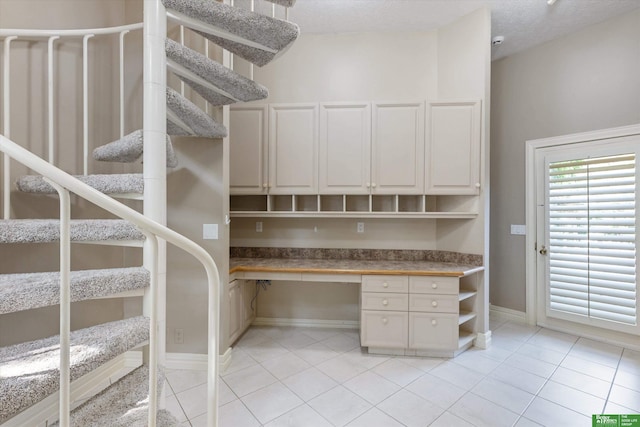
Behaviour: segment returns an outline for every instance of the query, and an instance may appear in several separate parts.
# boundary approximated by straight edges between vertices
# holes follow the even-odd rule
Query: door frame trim
[[[640,124],[592,131],[526,141],[525,150],[525,222],[526,226],[525,245],[525,260],[526,308],[525,317],[528,324],[533,325],[537,324],[537,257],[535,247],[538,233],[536,220],[537,216],[536,195],[536,150],[549,147],[594,141],[629,136],[640,135]]]

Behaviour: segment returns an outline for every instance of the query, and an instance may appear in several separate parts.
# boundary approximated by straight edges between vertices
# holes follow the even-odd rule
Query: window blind
[[[611,321],[629,325],[637,325],[636,246],[636,193],[635,154],[620,155],[580,159],[550,163],[548,170],[548,201],[549,309],[586,317]]]

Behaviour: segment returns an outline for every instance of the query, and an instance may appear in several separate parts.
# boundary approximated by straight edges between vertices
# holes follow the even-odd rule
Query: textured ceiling
[[[492,36],[501,35],[505,37],[504,44],[492,48],[494,60],[564,35],[615,16],[640,8],[640,0],[556,0],[555,4],[549,6],[546,0],[298,0],[290,11],[290,20],[299,24],[303,33],[333,33],[379,31],[386,32],[413,31],[428,31],[447,24],[485,5],[492,9]],[[256,0],[256,7],[263,13],[271,13],[270,3]],[[276,16],[282,17],[281,8],[276,7]],[[247,0],[236,0],[236,4],[249,2]]]

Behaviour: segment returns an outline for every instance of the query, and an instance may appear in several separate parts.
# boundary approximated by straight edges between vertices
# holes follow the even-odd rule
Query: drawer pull
[[[388,323],[388,319],[385,317],[382,318],[382,323],[386,325]]]
[[[388,305],[388,301],[389,300],[385,299],[382,301],[382,305],[384,306],[387,306]]]
[[[432,305],[433,307],[437,307],[438,306],[438,302],[434,300],[433,302],[432,300]]]
[[[433,282],[435,283],[432,283],[432,287],[433,289],[437,289],[438,287],[437,283]]]
[[[383,288],[388,288],[389,286],[387,282],[383,282]]]
[[[434,326],[437,326],[437,322],[438,323],[436,319],[432,319],[431,323],[433,327]]]

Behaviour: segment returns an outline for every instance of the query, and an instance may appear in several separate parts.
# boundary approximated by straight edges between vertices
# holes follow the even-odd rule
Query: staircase
[[[123,198],[145,200],[145,175],[141,173],[69,175],[11,141],[5,116],[4,136],[0,134],[0,151],[37,174],[19,177],[15,189],[32,197],[57,195],[60,201],[60,219],[10,219],[6,205],[4,219],[0,220],[0,244],[38,244],[59,242],[61,259],[59,271],[0,274],[0,316],[27,310],[60,305],[61,335],[0,347],[0,426],[46,425],[81,426],[176,426],[178,422],[165,410],[156,410],[164,381],[161,363],[163,349],[158,347],[157,278],[157,256],[147,257],[143,266],[70,271],[70,243],[143,247],[145,252],[156,256],[158,237],[187,251],[201,261],[209,276],[209,395],[209,426],[216,425],[217,385],[218,274],[215,265],[206,252],[194,243],[114,199]],[[295,24],[209,0],[164,0],[154,7],[166,8],[167,17],[259,67],[267,64],[285,51],[298,38],[299,30]],[[193,50],[167,38],[165,42],[166,68],[214,107],[267,98],[268,89]],[[226,138],[227,129],[177,91],[165,85],[163,93],[166,104],[166,135],[162,168],[173,168],[179,165],[169,136],[185,135],[210,138]],[[146,308],[141,315],[69,332],[69,302],[143,294]],[[70,411],[70,396],[128,351],[142,348],[147,355],[142,365]],[[93,150],[93,161],[134,163],[140,160],[149,143],[144,140],[146,132],[140,129]],[[69,191],[114,214],[119,219],[71,219]],[[283,6],[293,6],[294,0],[268,0]],[[12,37],[0,29],[7,51]],[[5,186],[5,206],[9,199]]]

